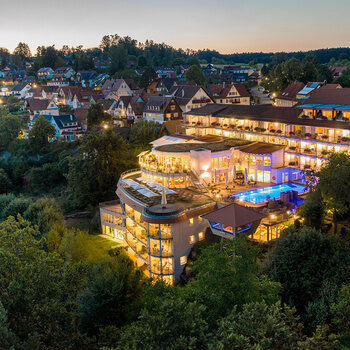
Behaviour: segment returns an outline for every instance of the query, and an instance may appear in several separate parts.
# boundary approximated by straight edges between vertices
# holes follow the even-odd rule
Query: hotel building
[[[235,183],[239,175],[244,183],[255,182],[261,187],[271,185],[287,186],[292,181],[302,181],[306,170],[318,170],[326,160],[330,151],[348,151],[350,146],[350,89],[318,89],[301,105],[294,107],[276,107],[268,105],[247,106],[241,105],[210,104],[184,114],[185,135],[165,136],[152,142],[152,151],[142,152],[139,156],[140,168],[121,174],[116,193],[120,201],[100,204],[101,224],[104,233],[113,237],[124,246],[128,254],[149,277],[159,278],[170,284],[179,279],[193,245],[200,240],[216,237],[233,238],[237,233],[244,232],[253,240],[267,242],[278,238],[280,231],[286,227],[284,223],[292,217],[288,206],[277,215],[267,215],[260,211],[235,203],[225,205],[225,199],[212,193],[213,185],[228,189]],[[262,203],[252,201],[248,206],[256,207]]]
[[[308,170],[319,170],[323,162],[327,160],[328,154],[332,151],[340,152],[349,150],[350,144],[350,89],[321,89],[313,93],[304,103],[293,107],[276,107],[268,105],[246,106],[213,104],[192,111],[184,115],[184,121],[187,135],[201,136],[206,135],[214,135],[250,141],[264,142],[273,145],[280,145],[283,149],[283,163],[278,165],[280,170],[278,172],[282,174],[274,179],[272,174],[264,176],[264,181],[278,183],[301,179],[301,171]],[[257,181],[261,181],[261,175],[252,173],[248,175]],[[253,164],[258,162],[257,158],[249,159]],[[276,168],[277,164],[272,164],[272,168]]]

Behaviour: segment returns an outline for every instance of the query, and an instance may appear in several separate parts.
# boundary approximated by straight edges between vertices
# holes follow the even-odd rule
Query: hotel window
[[[199,240],[203,240],[204,238],[204,232],[199,232],[198,234],[198,238]]]
[[[180,265],[185,265],[187,262],[187,256],[184,256],[180,257]]]
[[[193,235],[192,234],[189,238],[190,244],[193,244],[195,241],[195,236]]]
[[[264,157],[264,166],[270,166],[271,164],[271,158],[269,157]]]
[[[191,225],[194,223],[194,219],[192,218],[191,219],[190,217],[189,222]]]

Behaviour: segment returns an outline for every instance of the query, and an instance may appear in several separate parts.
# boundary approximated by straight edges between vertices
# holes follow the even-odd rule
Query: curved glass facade
[[[158,224],[149,224],[141,220],[141,213],[135,210],[126,204],[123,205],[126,218],[125,221],[126,232],[125,237],[125,242],[129,249],[131,256],[134,257],[138,265],[146,264],[149,272],[149,277],[151,277],[162,280],[169,284],[174,284],[174,266],[173,243],[170,225]]]

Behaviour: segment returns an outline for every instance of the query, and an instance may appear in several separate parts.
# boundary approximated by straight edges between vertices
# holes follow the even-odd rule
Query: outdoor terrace
[[[120,186],[132,197],[143,203],[146,206],[150,207],[161,203],[161,201],[163,186],[154,182],[148,183],[143,181],[140,170],[134,170],[123,174],[118,184]],[[194,188],[170,189],[164,187],[168,203],[175,204],[184,210],[187,210],[200,207],[208,204],[213,203],[213,199],[209,196],[200,192]],[[122,181],[125,180],[131,180],[140,186],[138,190],[136,186],[130,186],[130,181],[128,182]]]

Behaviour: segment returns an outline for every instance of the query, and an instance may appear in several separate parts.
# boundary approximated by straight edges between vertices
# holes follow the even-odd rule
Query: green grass
[[[110,249],[121,245],[116,242],[112,240],[110,240],[99,235],[95,235],[89,234],[86,237],[86,242],[85,240],[84,245],[87,249],[87,253],[86,260],[89,261],[95,262],[103,260],[107,260],[111,258],[111,257],[108,252]]]

